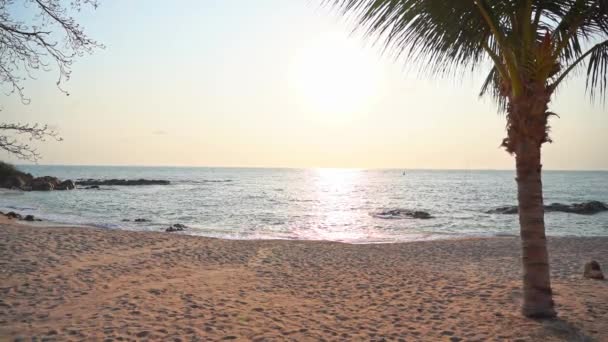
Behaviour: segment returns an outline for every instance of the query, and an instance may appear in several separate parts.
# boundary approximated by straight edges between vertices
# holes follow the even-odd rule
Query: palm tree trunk
[[[552,295],[549,264],[545,232],[543,199],[541,175],[541,144],[527,139],[521,139],[517,145],[516,150],[516,161],[519,217],[522,248],[524,300],[522,311],[525,316],[533,318],[548,318],[556,316]]]

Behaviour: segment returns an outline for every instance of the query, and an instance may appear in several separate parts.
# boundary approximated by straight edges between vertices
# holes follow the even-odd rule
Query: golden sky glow
[[[348,122],[351,117],[369,110],[380,86],[380,66],[377,58],[369,55],[351,39],[343,34],[332,32],[328,33],[297,49],[290,67],[293,89],[302,107],[308,112],[313,113],[315,118],[321,122]]]
[[[24,84],[33,103],[24,107],[15,96],[2,98],[2,121],[38,122],[47,123],[57,128],[66,141],[40,144],[44,163],[66,164],[314,167],[512,169],[514,161],[498,146],[505,134],[505,119],[488,99],[479,100],[477,95],[485,74],[434,78],[419,74],[416,66],[404,59],[397,61],[380,53],[381,49],[352,31],[353,26],[336,14],[309,1],[262,0],[258,1],[184,1],[178,6],[172,2],[128,1],[105,1],[95,13],[83,13],[80,19],[90,35],[106,45],[106,49],[78,60],[74,67],[72,79],[65,86],[72,96],[66,97],[54,87],[55,75],[52,71]],[[550,169],[608,169],[608,112],[601,104],[592,105],[585,95],[582,79],[572,80],[558,92],[551,106],[562,117],[551,122],[554,144],[544,147],[544,166]]]

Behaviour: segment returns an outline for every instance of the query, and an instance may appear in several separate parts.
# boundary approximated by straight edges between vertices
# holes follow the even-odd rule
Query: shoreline
[[[0,224],[14,223],[13,224],[35,227],[77,228],[96,229],[102,229],[116,231],[122,231],[182,235],[223,240],[240,241],[299,241],[322,242],[333,242],[354,245],[371,245],[394,244],[431,241],[482,239],[505,238],[519,238],[518,234],[505,233],[487,234],[470,234],[440,233],[436,232],[430,233],[415,233],[415,235],[421,236],[425,235],[425,237],[408,240],[369,240],[359,241],[316,239],[295,238],[291,237],[261,238],[233,238],[225,236],[220,237],[207,235],[203,233],[194,232],[187,227],[184,231],[166,232],[164,227],[157,230],[129,229],[129,227],[112,224],[92,224],[64,223],[36,217],[36,221],[31,222],[18,219],[9,219],[5,218],[6,212],[0,210]],[[585,236],[567,235],[565,236],[547,236],[553,238],[588,237],[608,238],[608,236]],[[141,228],[149,224],[159,224],[147,221],[141,224]]]
[[[35,337],[56,340],[154,340],[176,338],[187,340],[383,340],[481,341],[486,340],[602,340],[608,330],[608,282],[582,279],[583,264],[591,259],[598,260],[605,270],[608,265],[608,238],[563,237],[549,238],[553,284],[559,319],[551,321],[533,321],[520,316],[521,285],[518,237],[504,237],[409,242],[385,244],[352,244],[324,241],[264,240],[229,240],[177,234],[82,227],[60,227],[23,225],[3,218],[0,222],[0,268],[3,280],[0,289],[0,340]]]
[[[479,239],[510,238],[519,238],[519,234],[501,233],[492,235],[472,234],[468,235],[452,233],[416,233],[416,235],[424,235],[429,236],[410,240],[367,240],[359,242],[355,241],[314,239],[292,238],[241,238],[219,237],[195,233],[190,230],[186,229],[182,231],[167,232],[163,229],[158,230],[132,229],[122,226],[111,227],[103,224],[90,224],[64,223],[43,219],[38,219],[32,222],[13,219],[7,222],[19,225],[43,228],[71,228],[98,229],[116,231],[169,234],[233,241],[290,241],[313,242],[331,242],[352,245],[371,245],[394,244],[410,243],[430,241],[445,241]],[[567,236],[548,236],[552,238],[571,238],[582,237],[591,238],[595,237],[602,238],[608,238],[608,236],[581,236],[569,235]],[[4,215],[0,214],[0,224],[6,224]],[[148,224],[153,222],[143,222],[142,227]]]
[[[519,235],[515,234],[503,233],[496,235],[472,235],[468,236],[464,235],[448,234],[428,233],[428,235],[445,235],[445,238],[434,238],[428,239],[424,238],[404,241],[376,241],[354,242],[335,240],[311,239],[281,238],[274,238],[246,239],[210,236],[195,234],[189,234],[188,230],[172,232],[167,232],[163,230],[146,230],[126,229],[123,227],[110,227],[102,225],[89,224],[63,223],[43,219],[31,222],[22,220],[8,219],[0,214],[0,226],[7,224],[43,229],[48,228],[57,229],[68,228],[102,230],[124,232],[159,234],[163,235],[167,234],[172,235],[184,236],[207,239],[246,242],[250,241],[255,242],[272,242],[287,241],[300,242],[323,243],[333,243],[358,246],[356,245],[362,245],[405,244],[423,242],[450,241],[459,241],[510,238],[515,238],[519,239]],[[550,236],[547,238],[604,238],[608,239],[608,236]]]

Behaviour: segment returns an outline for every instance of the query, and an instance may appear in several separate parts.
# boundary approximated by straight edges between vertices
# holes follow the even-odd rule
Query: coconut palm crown
[[[442,74],[460,70],[476,71],[480,67],[492,65],[479,95],[490,94],[507,113],[507,136],[502,143],[507,151],[515,156],[517,173],[519,217],[521,231],[524,278],[524,296],[523,313],[530,317],[552,317],[556,315],[552,298],[545,233],[541,175],[541,145],[550,141],[548,119],[553,114],[547,107],[556,90],[577,69],[586,70],[586,91],[592,99],[605,97],[608,79],[608,0],[352,0],[325,0],[325,3],[338,8],[342,13],[356,18],[360,29],[382,41],[388,49],[407,61],[416,61],[432,74]]]

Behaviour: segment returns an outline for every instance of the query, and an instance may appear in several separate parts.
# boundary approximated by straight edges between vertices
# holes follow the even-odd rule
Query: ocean
[[[274,239],[327,240],[354,243],[374,243],[510,235],[517,235],[519,231],[517,215],[489,214],[485,212],[497,207],[516,204],[515,171],[441,170],[284,169],[250,168],[138,167],[75,166],[57,166],[29,165],[18,167],[37,176],[48,175],[66,179],[92,178],[163,179],[171,181],[171,185],[137,186],[110,186],[97,190],[83,190],[40,192],[21,192],[4,190],[0,192],[0,210],[29,214],[58,224],[94,226],[115,229],[162,231],[171,224],[181,223],[188,226],[187,234],[233,239]],[[608,202],[608,171],[544,171],[543,176],[545,203],[570,203],[594,200]],[[551,236],[608,236],[608,211],[591,216],[561,213],[546,213],[547,234]],[[401,209],[425,211],[432,215],[431,219],[396,218],[377,214],[383,211]],[[150,220],[145,223],[132,222],[139,218]]]

